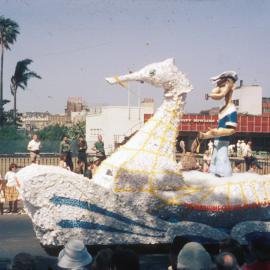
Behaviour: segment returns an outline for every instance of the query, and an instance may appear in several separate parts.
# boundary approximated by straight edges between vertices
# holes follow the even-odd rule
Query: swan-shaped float
[[[63,244],[72,237],[80,238],[90,245],[122,244],[154,244],[171,242],[176,235],[187,235],[203,241],[218,241],[230,236],[245,244],[245,235],[258,231],[263,232],[270,232],[270,194],[270,175],[260,175],[249,173],[239,173],[229,177],[219,178],[213,175],[195,171],[181,172],[175,158],[175,144],[179,123],[182,116],[186,95],[192,88],[188,79],[176,66],[173,59],[168,59],[162,62],[149,65],[136,72],[122,76],[107,78],[108,83],[118,83],[123,84],[128,81],[143,81],[164,89],[164,100],[161,106],[150,120],[124,145],[103,162],[92,180],[83,177],[59,167],[53,166],[31,165],[20,170],[17,175],[20,183],[20,191],[24,204],[25,210],[32,220],[36,235],[42,244],[58,246]]]

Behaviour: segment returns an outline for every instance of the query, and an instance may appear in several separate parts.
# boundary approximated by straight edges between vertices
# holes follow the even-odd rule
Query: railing
[[[0,173],[3,177],[8,170],[8,169],[11,163],[16,163],[20,169],[26,166],[31,164],[30,158],[29,154],[24,154],[6,155],[2,154],[1,156],[0,154]],[[43,165],[53,165],[57,166],[59,162],[59,155],[57,154],[41,154],[40,160],[40,164]],[[267,158],[258,158],[258,161],[262,168],[263,169],[256,169],[257,174],[270,174],[270,157],[265,157]],[[242,161],[240,169],[241,172],[245,172],[245,163],[243,158],[237,158],[233,157],[231,158],[230,158],[232,165],[233,168],[234,167],[236,161]],[[203,165],[203,156],[200,154],[195,155],[195,156],[201,166]],[[181,158],[182,154],[177,153],[176,155],[176,159],[178,162]],[[74,155],[73,160],[74,165],[75,165],[77,161],[77,157],[75,156]],[[88,155],[88,159],[90,160],[94,155]]]
[[[31,162],[29,154],[17,154],[13,155],[0,155],[0,173],[4,178],[5,173],[8,171],[10,164],[14,163],[17,164],[17,165],[19,169],[31,164]],[[51,165],[58,166],[59,162],[59,154],[41,154],[40,157],[40,164],[43,165]],[[77,160],[77,156],[75,156],[72,158],[74,166],[75,167]],[[88,155],[88,160],[90,160],[93,156],[94,155]]]
[[[261,174],[270,174],[270,156],[264,157],[258,157],[257,155],[257,158],[259,165],[263,168],[261,169],[256,168],[256,173]],[[246,168],[244,158],[240,157],[230,157],[230,159],[232,167],[233,168],[235,167],[235,163],[239,161],[241,161],[240,170],[240,172],[246,172]],[[196,154],[195,156],[197,160],[201,167],[203,166],[203,155],[201,154]],[[181,160],[182,154],[177,153],[176,156],[176,160],[179,161]]]

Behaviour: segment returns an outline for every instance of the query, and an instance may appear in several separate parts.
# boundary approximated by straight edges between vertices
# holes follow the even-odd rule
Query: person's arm
[[[92,148],[93,151],[97,151],[96,144],[96,142]]]
[[[223,98],[227,95],[229,91],[233,89],[234,85],[234,82],[230,81],[232,80],[227,80],[225,84],[222,83],[212,90],[210,94],[206,95],[209,97],[213,99],[214,100],[219,100]]]
[[[236,132],[235,128],[231,127],[229,128],[216,128],[210,129],[206,132],[205,133],[201,132],[199,134],[199,139],[212,139],[212,138],[228,136],[232,135]]]

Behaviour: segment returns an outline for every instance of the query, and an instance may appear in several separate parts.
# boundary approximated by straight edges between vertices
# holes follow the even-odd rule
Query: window
[[[102,134],[102,129],[97,129],[99,128],[95,129],[90,129],[90,135],[95,136]]]

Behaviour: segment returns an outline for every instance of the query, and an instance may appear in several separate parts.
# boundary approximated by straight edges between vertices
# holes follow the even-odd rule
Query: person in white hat
[[[210,270],[215,269],[215,266],[211,259],[211,258],[209,254],[202,245],[196,242],[188,242],[182,249],[179,253],[177,259],[177,270]]]
[[[91,263],[93,259],[92,258],[92,257],[88,252],[84,244],[81,240],[71,239],[66,244],[63,250],[61,250],[58,256],[58,264],[57,264],[60,268],[76,270],[83,270],[88,268],[84,268]]]
[[[220,100],[224,98],[225,102],[224,106],[220,107],[218,118],[218,128],[214,128],[210,129],[206,132],[200,132],[197,137],[192,146],[194,150],[199,143],[200,139],[208,139],[215,138],[214,144],[214,148],[210,166],[210,172],[220,177],[226,177],[232,175],[232,169],[228,155],[228,148],[230,140],[230,136],[236,132],[237,122],[237,115],[236,108],[232,101],[232,94],[235,87],[235,83],[238,78],[236,72],[232,71],[226,71],[210,79],[215,83],[216,83],[216,87],[208,94],[206,95],[206,99],[211,98],[214,100]]]

